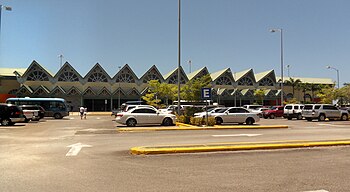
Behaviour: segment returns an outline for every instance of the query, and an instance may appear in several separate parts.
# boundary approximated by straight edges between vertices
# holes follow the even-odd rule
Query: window
[[[253,85],[253,81],[248,77],[244,77],[242,78],[238,81],[238,85],[245,86],[252,86]]]
[[[259,82],[259,86],[273,86],[273,81],[269,78],[265,78],[263,79]]]
[[[321,106],[322,105],[315,105],[314,109],[319,109]]]
[[[286,106],[285,109],[289,109],[288,110],[292,109],[292,106]],[[295,108],[297,106],[294,106],[294,110]]]
[[[227,77],[223,76],[223,77],[218,78],[216,82],[217,85],[232,85],[232,84],[231,80]]]
[[[238,108],[237,111],[237,113],[248,113],[250,112],[245,109]]]

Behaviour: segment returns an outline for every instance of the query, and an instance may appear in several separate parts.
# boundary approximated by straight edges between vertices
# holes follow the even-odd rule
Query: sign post
[[[201,91],[201,98],[205,100],[206,100],[206,126],[208,126],[208,100],[212,99],[211,98],[211,88],[202,88]]]

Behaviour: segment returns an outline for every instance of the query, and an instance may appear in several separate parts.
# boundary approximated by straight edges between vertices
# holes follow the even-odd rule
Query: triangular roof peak
[[[214,81],[222,75],[227,72],[231,73],[232,76],[232,70],[231,72],[230,68],[226,68],[224,69],[210,74],[210,75],[213,81]]]
[[[156,66],[157,65],[153,65],[153,66],[149,68],[149,71],[148,69],[140,79],[144,82],[142,83],[144,83],[151,80],[159,79],[160,82],[163,82],[164,80],[163,76],[162,75]]]
[[[134,72],[131,67],[127,64],[125,64],[115,75],[112,79],[114,80],[112,81],[120,82],[135,83],[138,79],[137,75]],[[124,77],[120,77],[120,75],[123,75],[123,76]],[[126,74],[124,75],[122,74]],[[131,74],[131,78],[130,76]]]
[[[164,76],[163,76],[165,80],[166,81],[167,81],[173,77],[175,75],[177,75],[178,69],[180,69],[180,76],[181,74],[180,82],[182,83],[186,83],[188,80],[188,78],[183,69],[181,65],[180,68],[178,68],[175,69],[170,72]]]
[[[66,61],[62,67],[60,69],[55,75],[54,78],[58,78],[61,74],[65,72],[66,69],[67,71],[67,69],[71,71],[69,72],[72,72],[77,75],[78,78],[83,79],[83,78],[75,69],[70,63]]]
[[[191,73],[187,74],[188,79],[191,80],[199,76],[203,73],[204,74],[209,74],[209,73],[206,67],[203,67]]]
[[[266,71],[259,73],[255,74],[255,75],[256,82],[258,82],[264,78],[270,75],[273,75],[273,78],[275,78],[274,70],[268,70],[270,71]]]
[[[29,67],[27,69],[24,73],[23,76],[28,76],[29,73],[34,69],[36,68],[34,67],[37,67],[42,71],[48,75],[48,76],[53,77],[53,74],[49,71],[46,69],[35,60],[33,60]]]
[[[236,72],[235,75],[235,80],[237,81],[241,78],[245,76],[249,73],[251,73],[249,72],[253,73],[253,69],[251,68],[240,72]]]
[[[85,75],[84,79],[87,79],[88,82],[109,82],[107,81],[111,78],[110,77],[106,71],[104,69],[99,63],[96,63],[90,71]]]

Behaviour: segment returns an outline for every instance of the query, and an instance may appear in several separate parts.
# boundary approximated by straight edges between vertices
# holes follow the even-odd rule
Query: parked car
[[[243,105],[243,108],[247,109],[249,111],[255,110],[256,109],[264,107],[261,105]]]
[[[128,126],[135,126],[138,124],[159,124],[167,126],[173,125],[176,119],[176,116],[172,114],[161,113],[161,112],[153,107],[138,107],[132,109],[128,111],[121,112],[117,114],[116,121],[117,123],[124,124]]]
[[[281,117],[283,116],[284,108],[283,106],[273,106],[272,108],[264,111],[263,112],[262,114],[265,119],[270,118],[270,119],[274,119],[276,117]]]
[[[260,120],[256,113],[253,113],[244,108],[240,107],[229,107],[231,108],[223,109],[215,113],[211,113],[211,116],[215,118],[217,124],[219,125],[223,123],[236,123],[241,124],[246,123],[247,125],[251,125]]]
[[[293,119],[291,118],[295,118],[299,120],[300,120],[304,117],[302,115],[302,111],[304,107],[304,105],[302,104],[286,104],[284,108],[283,117],[288,119],[289,120]]]
[[[266,107],[262,107],[260,108],[254,109],[250,112],[255,113],[261,118],[263,117],[263,111],[271,109]]]
[[[23,112],[21,108],[15,105],[11,104],[0,104],[0,121],[1,125],[6,126],[10,125],[14,125],[16,123],[25,122],[25,118],[23,114]]]
[[[349,114],[348,111],[344,110],[342,110],[333,105],[329,104],[309,104],[305,105],[302,111],[303,118],[304,116],[307,121],[312,121],[313,119],[317,119],[320,121],[325,121],[326,118],[330,119],[339,119],[344,121],[349,119],[348,118]]]
[[[206,113],[208,113],[208,116],[210,116],[210,114],[215,113],[221,110],[226,109],[226,107],[217,107],[215,108],[211,108],[207,110],[209,111],[205,112],[207,111],[202,112],[194,113],[194,117],[199,117],[201,118],[206,116]]]
[[[40,106],[36,105],[19,105],[22,109],[26,119],[26,121],[32,120],[33,121],[37,121],[44,117],[45,110]]]

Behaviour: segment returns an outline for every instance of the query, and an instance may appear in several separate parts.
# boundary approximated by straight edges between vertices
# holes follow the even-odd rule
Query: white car
[[[224,107],[216,107],[218,108],[214,108],[208,109],[208,115],[209,117],[212,113],[216,113],[220,111],[220,110],[227,109]],[[203,112],[194,113],[194,117],[198,117],[202,118],[206,116],[206,112],[205,111]]]
[[[271,109],[269,108],[265,108],[264,107],[260,108],[254,109],[250,112],[255,113],[261,118],[263,115],[263,111]]]
[[[176,117],[175,115],[171,114],[162,113],[156,109],[155,109],[151,107],[137,107],[139,108],[134,108],[127,111],[121,112],[117,114],[116,118],[116,122],[122,124],[124,124],[128,126],[135,126],[138,124],[158,124],[168,126],[172,125],[175,123]]]
[[[246,123],[247,125],[251,125],[260,120],[260,119],[256,113],[249,112],[247,109],[239,107],[231,107],[220,111],[216,113],[212,113],[211,116],[215,118],[217,124],[219,125],[223,123],[236,123],[241,124]]]

